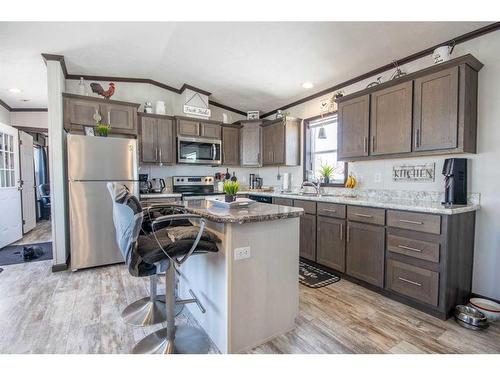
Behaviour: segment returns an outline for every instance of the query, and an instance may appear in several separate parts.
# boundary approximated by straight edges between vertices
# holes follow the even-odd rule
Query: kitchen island
[[[187,307],[222,353],[240,353],[252,348],[294,328],[299,306],[298,276],[299,260],[299,220],[303,212],[302,208],[256,203],[242,209],[227,209],[214,206],[212,202],[205,200],[183,202],[188,212],[202,216],[206,221],[208,229],[220,238],[218,253],[193,256],[182,266],[179,287],[180,297],[190,297],[189,289],[193,290],[206,310],[204,314],[194,304]]]

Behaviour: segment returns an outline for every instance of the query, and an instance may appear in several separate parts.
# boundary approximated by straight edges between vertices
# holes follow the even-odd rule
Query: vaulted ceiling
[[[12,108],[33,107],[45,107],[47,102],[46,85],[46,70],[40,53],[64,55],[69,73],[78,74],[127,77],[152,79],[177,88],[186,83],[211,92],[213,100],[244,111],[255,109],[269,111],[398,59],[489,24],[482,22],[217,22],[109,23],[46,23],[28,22],[22,23],[0,22],[0,98]],[[304,81],[311,81],[315,86],[307,91],[301,86]],[[7,90],[14,87],[21,89],[22,93],[14,94]]]

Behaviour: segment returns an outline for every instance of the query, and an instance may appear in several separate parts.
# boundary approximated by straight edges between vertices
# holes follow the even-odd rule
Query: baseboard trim
[[[66,263],[60,264],[56,264],[52,265],[52,272],[59,272],[67,270],[69,267],[70,261],[70,257],[68,256],[67,260],[66,258]]]
[[[481,298],[490,300],[495,302],[499,304],[500,304],[500,300],[498,300],[494,298],[485,296],[475,293],[471,293],[471,298]]]

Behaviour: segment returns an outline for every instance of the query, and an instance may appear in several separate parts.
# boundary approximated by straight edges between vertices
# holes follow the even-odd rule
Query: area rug
[[[7,246],[1,249],[0,250],[0,266],[10,265],[15,264],[38,261],[48,260],[52,259],[52,242],[47,242],[43,243],[39,243],[20,245],[15,245]]]
[[[299,263],[299,282],[304,285],[311,288],[320,288],[339,281],[341,278],[327,271],[314,266],[305,262],[301,260]]]

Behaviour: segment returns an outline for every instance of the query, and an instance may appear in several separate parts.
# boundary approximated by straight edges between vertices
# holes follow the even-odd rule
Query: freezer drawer
[[[112,201],[104,181],[86,182],[80,182],[70,181],[69,185],[70,219],[71,268],[74,270],[84,268],[123,262],[124,260],[116,242],[112,211]],[[126,181],[122,182],[133,192],[137,191],[135,182]]]

